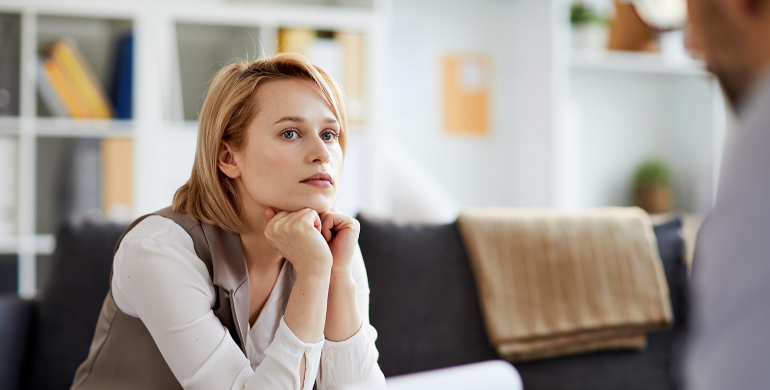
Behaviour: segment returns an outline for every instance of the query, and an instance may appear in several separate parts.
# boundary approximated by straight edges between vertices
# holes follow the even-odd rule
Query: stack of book
[[[80,53],[74,40],[65,38],[52,46],[49,53],[40,59],[39,84],[42,97],[51,112],[57,116],[67,116],[75,118],[111,118],[113,114],[113,109],[102,87],[91,68]]]
[[[127,119],[131,117],[132,54],[132,39],[130,34],[117,41],[114,59],[114,65],[111,89],[109,96],[105,91],[88,62],[84,58],[73,39],[66,37],[52,45],[46,54],[40,57],[38,77],[41,96],[49,111],[55,116],[79,118],[113,118]]]

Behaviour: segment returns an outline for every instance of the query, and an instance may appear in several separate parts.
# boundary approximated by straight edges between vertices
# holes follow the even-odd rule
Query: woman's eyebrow
[[[299,116],[285,116],[280,119],[273,124],[278,124],[284,122],[290,122],[303,123],[307,122],[306,118]],[[324,118],[324,123],[335,124],[339,123],[337,119],[332,117],[328,117]]]
[[[276,124],[284,122],[295,122],[302,123],[306,122],[306,118],[299,116],[285,116],[280,119],[273,124]]]

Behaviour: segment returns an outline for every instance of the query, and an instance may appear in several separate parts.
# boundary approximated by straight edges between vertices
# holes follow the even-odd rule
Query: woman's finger
[[[334,220],[333,216],[328,213],[326,213],[321,216],[322,224],[322,234],[327,242],[330,242],[332,238],[332,232],[331,230],[334,224]]]
[[[276,210],[271,207],[267,207],[265,211],[265,215],[266,223],[269,223],[272,218],[276,216],[277,213]]]
[[[313,215],[313,220],[314,226],[318,231],[322,233],[322,222],[320,217],[316,211],[315,213],[314,209],[312,213]]]
[[[353,227],[355,219],[345,214],[339,213],[329,212],[324,214],[324,225],[325,229],[328,225],[328,229],[335,232],[348,228]]]
[[[271,218],[267,223],[265,229],[266,238],[270,239],[270,238],[274,232],[278,232],[280,228],[284,225],[290,213],[284,211],[280,211]],[[268,212],[266,210],[266,217]]]
[[[295,227],[299,224],[300,225],[308,224],[312,226],[316,229],[320,231],[316,224],[315,218],[318,218],[317,214],[314,210],[309,208],[305,208],[291,214],[287,219],[286,224],[287,228]]]

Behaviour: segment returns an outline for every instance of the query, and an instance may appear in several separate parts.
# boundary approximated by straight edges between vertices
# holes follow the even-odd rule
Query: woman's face
[[[295,211],[309,207],[320,213],[328,212],[334,204],[339,177],[343,162],[343,155],[339,142],[340,126],[319,87],[310,80],[302,79],[287,79],[266,82],[259,87],[256,96],[259,106],[259,113],[249,126],[246,148],[232,154],[241,177],[235,179],[246,211],[254,209],[254,205],[274,208],[278,210]]]

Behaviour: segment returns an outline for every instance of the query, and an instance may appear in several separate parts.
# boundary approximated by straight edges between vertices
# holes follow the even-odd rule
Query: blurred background
[[[687,30],[685,1],[541,0],[159,0],[149,1],[69,0],[0,0],[0,291],[32,297],[46,281],[57,228],[65,218],[88,215],[123,222],[170,205],[173,194],[190,176],[195,148],[198,115],[212,74],[234,58],[253,58],[277,52],[300,52],[332,74],[346,92],[351,133],[337,205],[351,215],[361,212],[405,222],[452,222],[463,207],[490,206],[578,209],[594,207],[640,205],[652,214],[684,213],[691,235],[712,205],[723,141],[733,122],[716,80],[707,72],[695,48],[686,48]]]

